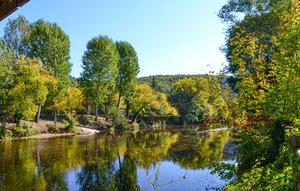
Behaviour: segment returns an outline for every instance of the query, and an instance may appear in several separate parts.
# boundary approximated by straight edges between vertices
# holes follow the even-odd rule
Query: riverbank
[[[84,127],[78,127],[79,131],[79,133],[59,133],[55,134],[51,133],[44,133],[36,135],[25,137],[15,138],[11,138],[8,140],[18,140],[35,139],[44,139],[60,137],[73,136],[88,136],[96,134],[101,132],[101,131],[94,129],[92,129]]]
[[[27,121],[23,122],[25,123],[34,131],[39,132],[39,133],[32,135],[28,136],[16,137],[12,137],[1,139],[0,140],[0,141],[11,140],[17,140],[36,139],[45,139],[58,137],[75,136],[88,136],[96,134],[102,132],[99,130],[90,128],[90,127],[82,125],[81,124],[76,126],[79,129],[75,132],[50,132],[48,128],[50,126],[48,125],[53,125],[53,121],[44,120],[40,120],[40,123]],[[5,126],[9,130],[15,128],[15,124],[10,123]],[[58,122],[57,125],[58,126],[63,129],[66,125],[62,123]]]
[[[33,135],[16,137],[11,137],[4,139],[0,139],[0,141],[7,140],[16,140],[39,139],[45,139],[58,137],[75,136],[88,136],[100,133],[108,132],[111,133],[115,133],[116,130],[113,128],[99,128],[99,125],[95,126],[96,125],[86,125],[80,124],[76,125],[77,129],[76,132],[67,132],[59,130],[57,131],[53,131],[49,128],[54,125],[54,122],[50,120],[40,120],[39,122],[27,121],[23,121],[23,123],[30,127],[31,130],[38,131],[38,133]],[[191,125],[192,126],[162,126],[142,129],[138,129],[134,128],[133,133],[134,135],[137,131],[150,132],[154,132],[164,130],[168,130],[172,132],[178,132],[176,131],[185,132],[191,132],[199,134],[213,132],[222,132],[231,130],[234,128],[229,128],[225,127],[221,128],[215,128],[209,129]],[[66,124],[59,122],[55,125],[61,129],[66,128]],[[16,124],[7,124],[7,129],[13,129]],[[102,119],[100,122],[102,123]]]

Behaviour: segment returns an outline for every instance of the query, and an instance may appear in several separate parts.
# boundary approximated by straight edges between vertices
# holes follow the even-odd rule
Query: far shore
[[[31,136],[25,137],[14,137],[6,139],[0,139],[0,141],[15,140],[22,140],[41,139],[47,139],[60,137],[77,136],[81,137],[86,136],[91,136],[96,134],[103,133],[104,132],[96,129],[93,129],[83,125],[80,125],[76,127],[79,129],[79,132],[75,133],[48,133],[44,131],[43,133]],[[199,133],[217,132],[221,132],[231,130],[234,128],[229,128],[225,127],[223,128],[201,129],[198,129]],[[49,121],[45,121],[43,120],[42,122],[38,123],[31,122],[35,128],[36,128],[40,129],[45,128],[46,125],[44,124],[49,124]],[[175,127],[174,131],[175,130],[179,130],[176,128],[180,127],[176,125],[174,126],[169,126],[171,127]],[[180,126],[189,129],[190,126]]]
[[[46,139],[59,137],[76,136],[81,136],[79,137],[85,136],[89,136],[94,135],[101,132],[101,131],[94,129],[84,127],[80,126],[78,126],[79,130],[79,133],[59,133],[55,134],[51,133],[42,133],[37,135],[25,137],[15,138],[4,139],[0,139],[0,141],[13,140],[19,140],[36,139]]]

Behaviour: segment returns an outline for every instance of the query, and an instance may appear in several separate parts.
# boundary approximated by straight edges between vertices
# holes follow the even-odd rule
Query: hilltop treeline
[[[184,75],[178,74],[176,75],[155,75],[144,77],[142,77],[138,78],[138,82],[141,83],[146,83],[156,90],[157,91],[168,94],[170,94],[175,83],[177,81],[181,79],[188,78],[196,78],[205,76],[209,76],[207,75],[200,74],[196,75]]]

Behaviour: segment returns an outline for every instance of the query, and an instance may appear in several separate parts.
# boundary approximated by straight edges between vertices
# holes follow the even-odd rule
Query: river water
[[[69,190],[73,191],[82,190],[122,190],[127,191],[141,190],[190,191],[213,190],[221,187],[226,183],[217,176],[211,174],[212,164],[219,161],[235,162],[235,157],[230,150],[230,138],[228,132],[192,133],[188,133],[164,131],[165,132],[153,132],[119,135],[99,135],[84,137],[73,137],[55,138],[44,140],[24,140],[6,141],[0,143],[0,190],[7,191],[13,190],[20,191],[34,190],[38,191],[49,190]]]

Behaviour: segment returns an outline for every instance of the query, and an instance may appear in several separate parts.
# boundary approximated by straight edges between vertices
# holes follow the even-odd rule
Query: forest
[[[222,126],[231,128],[231,135],[239,145],[237,165],[221,162],[214,165],[214,173],[218,174],[225,180],[231,180],[225,185],[224,190],[296,190],[300,180],[300,172],[299,157],[295,151],[300,146],[289,140],[299,139],[300,132],[300,0],[256,0],[246,1],[229,0],[218,13],[219,18],[227,24],[226,43],[223,48],[228,64],[222,72],[199,75],[160,75],[137,78],[140,70],[138,55],[133,46],[128,41],[115,41],[107,35],[95,36],[88,41],[82,59],[82,72],[78,78],[71,77],[70,46],[69,37],[58,24],[41,19],[31,23],[23,16],[9,20],[4,29],[4,34],[0,41],[0,138],[7,139],[25,137],[46,133],[58,134],[63,133],[80,134],[82,126],[103,131],[115,130],[119,132],[127,132],[137,129],[153,129],[166,126],[192,128],[196,127],[204,130]],[[180,160],[180,165],[195,165],[187,164]],[[182,156],[172,155],[173,160]]]

